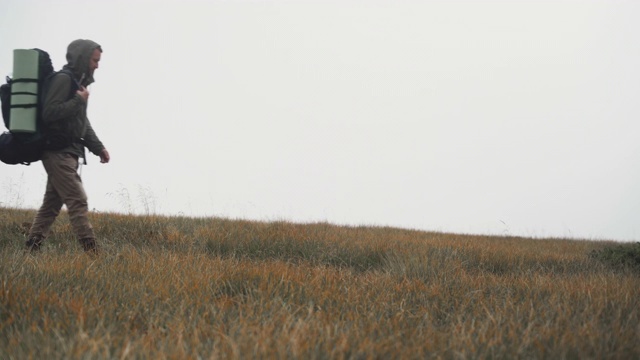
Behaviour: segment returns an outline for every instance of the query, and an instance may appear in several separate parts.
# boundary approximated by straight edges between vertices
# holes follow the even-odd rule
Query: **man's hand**
[[[76,93],[81,96],[84,100],[86,102],[88,102],[88,98],[90,93],[86,87],[81,87]]]
[[[101,161],[101,163],[108,163],[110,160],[110,156],[108,151],[106,150],[108,149],[103,149],[100,154],[99,156]]]

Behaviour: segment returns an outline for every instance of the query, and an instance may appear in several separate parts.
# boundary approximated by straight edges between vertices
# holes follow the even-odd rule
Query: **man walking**
[[[93,74],[98,67],[102,52],[100,45],[90,40],[79,39],[70,43],[66,53],[67,64],[45,84],[45,94],[43,112],[43,121],[47,142],[42,158],[42,162],[47,173],[47,182],[44,198],[31,227],[26,245],[29,250],[34,251],[39,250],[62,206],[66,205],[73,230],[84,250],[90,253],[97,253],[95,233],[88,219],[88,208],[87,197],[80,177],[77,171],[81,157],[86,164],[85,147],[92,153],[100,157],[101,163],[109,163],[110,155],[94,131],[86,115],[89,93],[86,87],[94,81]]]

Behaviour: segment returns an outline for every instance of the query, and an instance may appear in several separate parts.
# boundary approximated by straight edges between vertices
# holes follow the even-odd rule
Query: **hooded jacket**
[[[87,102],[74,91],[81,86],[85,87],[94,82],[93,74],[90,70],[90,60],[95,49],[102,51],[100,45],[90,40],[79,39],[69,44],[66,55],[67,63],[62,69],[67,71],[55,73],[45,86],[45,92],[43,112],[43,120],[47,134],[61,134],[71,139],[71,145],[67,144],[62,147],[52,145],[46,150],[68,153],[85,159],[85,146],[95,155],[99,155],[105,147],[94,132],[87,116]],[[73,77],[68,75],[73,73]]]

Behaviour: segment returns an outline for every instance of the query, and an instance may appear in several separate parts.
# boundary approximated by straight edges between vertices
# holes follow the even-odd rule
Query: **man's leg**
[[[39,250],[42,243],[48,235],[51,226],[59,214],[63,204],[62,200],[53,186],[49,176],[48,176],[44,198],[42,203],[33,221],[26,244],[27,248],[33,251]]]
[[[70,221],[73,229],[84,250],[87,251],[94,251],[96,245],[94,231],[88,219],[88,208],[87,197],[80,177],[77,172],[78,164],[78,159],[73,155],[61,153],[48,153],[49,157],[43,158],[43,162],[49,174],[49,180],[64,204],[67,206]]]

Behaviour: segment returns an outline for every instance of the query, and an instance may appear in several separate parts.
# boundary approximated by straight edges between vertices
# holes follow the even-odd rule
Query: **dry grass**
[[[34,256],[23,254],[23,223],[31,220],[33,212],[0,208],[0,359],[46,358],[51,359],[133,359],[264,358],[337,359],[401,358],[414,359],[518,358],[623,359],[640,358],[639,274],[629,269],[611,269],[587,255],[612,243],[561,239],[536,239],[442,234],[381,227],[340,227],[325,223],[306,224],[151,216],[139,217],[95,213],[91,219],[101,240],[102,252],[96,260],[82,254],[63,215],[42,252]]]

